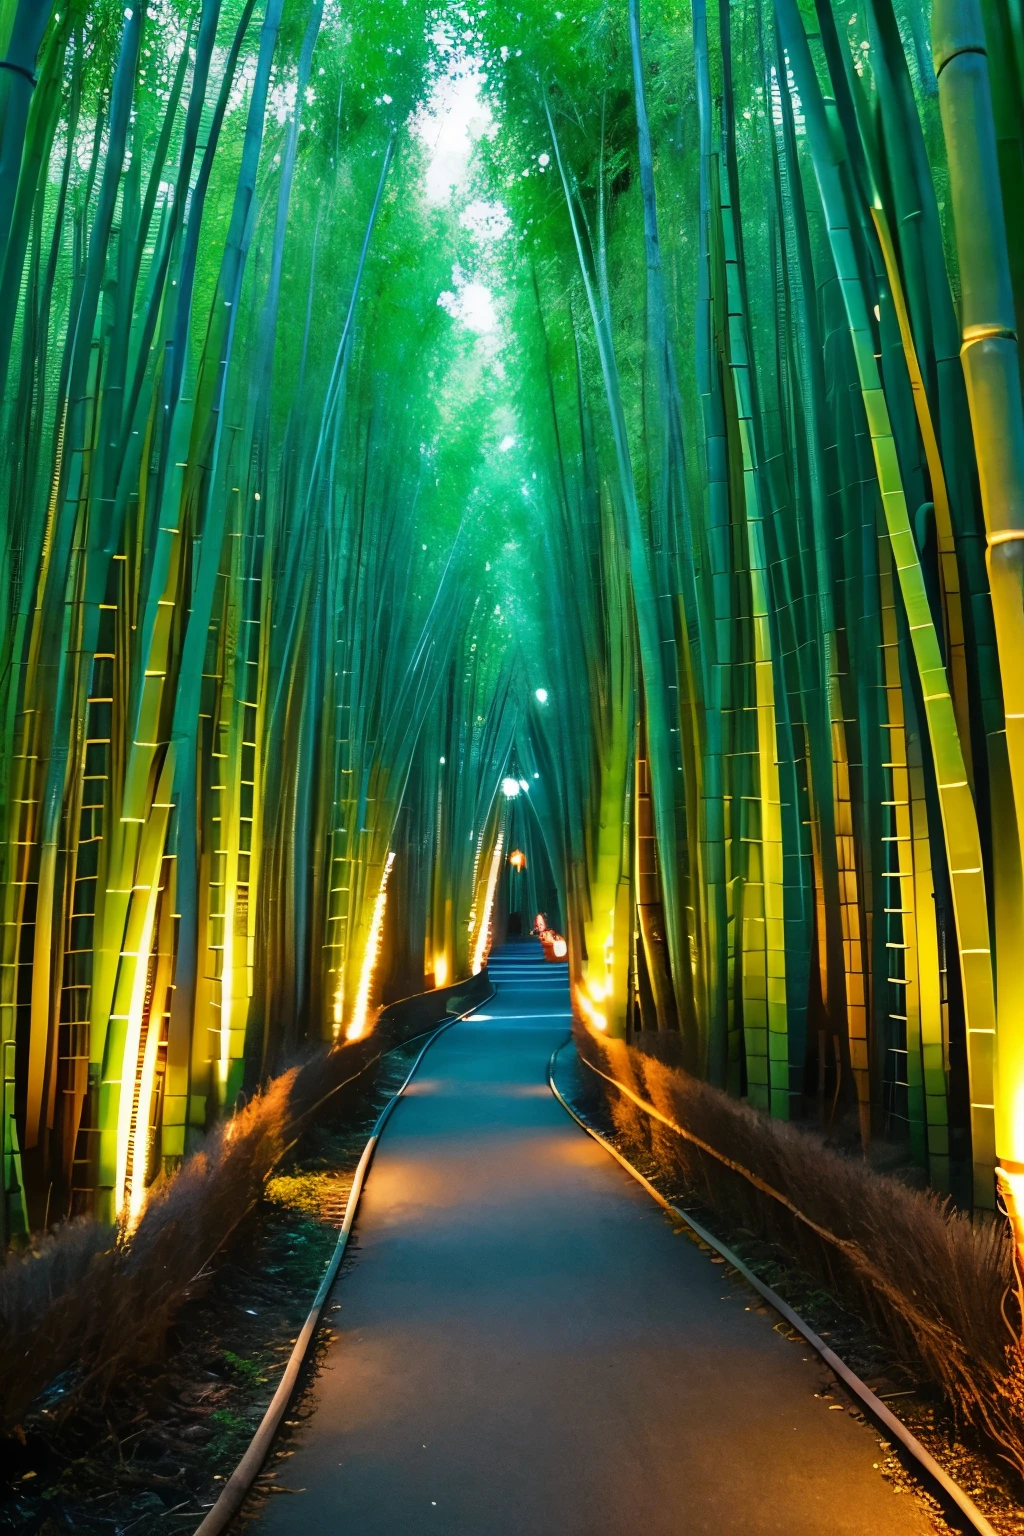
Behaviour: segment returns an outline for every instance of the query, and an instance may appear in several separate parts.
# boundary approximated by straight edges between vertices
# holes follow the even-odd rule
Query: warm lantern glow
[[[1005,1159],[996,1169],[996,1183],[1012,1230],[1017,1253],[1019,1266],[1024,1255],[1024,1168],[1017,1164],[1007,1166]]]
[[[590,1027],[599,1032],[604,1032],[607,1028],[607,1021],[604,1015],[596,1009],[584,985],[576,985],[576,1000],[579,1011]]]
[[[150,1118],[161,1030],[161,1020],[151,1015],[147,1031],[135,1118],[130,1141],[130,1153],[131,1177],[126,1200],[126,1226],[129,1233],[134,1232],[147,1203],[150,1153]]]
[[[478,975],[484,967],[490,939],[492,910],[502,858],[504,836],[503,832],[499,832],[492,857],[480,926],[477,937],[472,966],[472,975]]]
[[[588,939],[590,958],[582,985],[591,1004],[614,1006],[615,993],[614,960],[614,930],[615,914],[612,908],[608,913],[609,926],[607,935],[601,943],[601,954],[597,955],[597,941]],[[596,920],[594,926],[598,927]]]
[[[366,1029],[373,976],[380,949],[386,905],[387,884],[395,856],[394,852],[388,852],[377,897],[374,906],[353,1013],[345,1033],[346,1040],[352,1041],[361,1038]]]
[[[449,973],[448,961],[446,955],[437,953],[434,957],[434,983],[436,988],[442,988],[447,985]]]
[[[525,855],[522,850],[516,849],[509,856],[509,862],[513,868],[520,872],[527,867],[527,860]]]
[[[154,1080],[158,1039],[141,1044],[149,980],[148,958],[152,954],[160,880],[160,864],[156,863],[150,885],[137,884],[138,902],[132,904],[121,957],[123,976],[129,979],[123,993],[120,981],[115,997],[115,1015],[125,1019],[117,1126],[115,1182],[118,1209],[129,1224],[137,1221],[144,1202],[148,1156],[150,1107]],[[168,812],[173,759],[169,754],[162,769],[154,810]],[[143,847],[144,856],[163,838],[167,815],[154,819]],[[159,1035],[159,1019],[153,1019],[147,1028]],[[127,1006],[122,1015],[119,1007],[122,997]],[[144,1056],[139,1064],[140,1045]]]
[[[538,926],[538,935],[544,950],[545,957],[548,961],[564,959],[567,952],[567,941],[550,926]],[[538,925],[544,922],[543,916],[538,915]]]

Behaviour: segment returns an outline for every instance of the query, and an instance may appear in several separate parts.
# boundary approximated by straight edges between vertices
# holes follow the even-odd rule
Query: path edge
[[[379,1115],[358,1163],[346,1204],[344,1217],[335,1248],[306,1319],[293,1347],[280,1382],[248,1447],[211,1508],[195,1531],[194,1536],[216,1536],[225,1531],[241,1508],[263,1466],[296,1390],[300,1373],[320,1323],[323,1310],[336,1278],[346,1251],[365,1181],[383,1130],[427,1053],[440,1036],[490,1001],[496,994],[493,987],[487,996],[434,1029],[416,1057],[405,1079]]]
[[[929,1479],[960,1512],[980,1536],[997,1536],[995,1529],[962,1488],[949,1476],[910,1430],[856,1374],[810,1327],[789,1304],[747,1267],[745,1263],[721,1240],[701,1225],[687,1212],[667,1199],[601,1134],[580,1117],[558,1088],[554,1076],[555,1060],[572,1039],[570,1034],[552,1051],[547,1070],[548,1086],[556,1099],[575,1122],[607,1152],[668,1212],[692,1230],[694,1234],[726,1260],[804,1339],[878,1422],[894,1437],[916,1462]]]

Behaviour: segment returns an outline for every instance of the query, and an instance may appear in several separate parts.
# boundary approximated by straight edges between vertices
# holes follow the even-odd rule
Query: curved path
[[[313,1387],[311,1417],[293,1434],[294,1456],[276,1463],[282,1483],[303,1492],[273,1499],[256,1522],[260,1536],[678,1536],[705,1533],[783,1536],[925,1536],[932,1526],[915,1498],[896,1497],[877,1471],[877,1433],[815,1398],[822,1367],[778,1334],[692,1243],[678,1240],[659,1208],[561,1109],[545,1084],[547,1058],[570,1024],[565,968],[543,964],[538,945],[520,942],[494,954],[489,968],[499,996],[433,1046],[383,1136],[359,1210],[357,1259],[338,1282],[337,1338]]]

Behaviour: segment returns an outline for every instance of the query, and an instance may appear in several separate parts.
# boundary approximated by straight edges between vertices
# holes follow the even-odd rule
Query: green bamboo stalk
[[[648,735],[653,761],[670,764],[673,758],[658,622],[657,605],[642,528],[607,305],[601,302],[588,265],[568,174],[548,101],[544,98],[544,111],[563,191],[601,366],[614,447],[617,479],[630,563],[630,576],[648,708]],[[684,976],[687,964],[682,953],[677,884],[678,855],[673,792],[664,773],[653,778],[653,804],[660,859],[660,874],[668,917],[666,934],[672,978]],[[684,1031],[696,1061],[705,1056],[698,1022]],[[676,1003],[682,1005],[688,994],[676,987]]]
[[[1006,721],[1006,742],[1019,842],[1024,802],[1024,688],[1019,661],[1024,640],[1024,507],[1020,504],[1024,479],[1024,429],[1016,323],[989,82],[986,40],[978,7],[969,0],[950,5],[943,0],[933,9],[933,48],[947,154],[961,279],[962,358],[973,427],[988,546],[988,566]],[[1024,1046],[1016,1020],[1001,1005],[994,1088],[995,1151],[1012,1176],[1024,1165],[1024,1124],[1016,1110],[1017,1084],[1024,1069]]]
[[[984,1208],[994,1205],[992,1172],[995,1156],[993,1085],[996,1022],[987,903],[980,838],[948,685],[907,510],[886,401],[879,376],[867,306],[855,262],[847,209],[829,126],[802,24],[792,0],[775,0],[780,28],[808,126],[808,139],[847,316],[882,501],[920,678],[936,771],[953,894],[967,1022],[975,1203]]]
[[[19,0],[0,73],[0,257],[5,252],[10,236],[11,221],[20,176],[33,96],[38,82],[35,74],[37,58],[52,12],[52,0]]]

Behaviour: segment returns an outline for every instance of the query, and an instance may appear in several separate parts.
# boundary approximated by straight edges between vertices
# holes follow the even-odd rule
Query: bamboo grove
[[[546,739],[560,791],[558,817],[580,1013],[596,1030],[677,1029],[679,1063],[772,1115],[849,1122],[864,1149],[888,1140],[938,1188],[983,1211],[1002,1197],[1013,1217],[1022,1159],[1020,759],[1022,412],[1014,307],[1022,304],[1019,220],[1024,42],[1016,10],[1003,4],[870,0],[865,8],[788,0],[661,5],[626,1],[567,16],[539,6],[476,22],[501,128],[486,151],[493,186],[511,210],[518,236],[507,274],[529,432],[544,475],[547,651],[566,660]]]
[[[210,1123],[309,1040],[351,1038],[369,1026],[381,990],[374,969],[389,882],[402,897],[389,943],[392,990],[419,991],[434,970],[467,973],[475,868],[509,742],[510,696],[482,603],[470,482],[474,447],[445,422],[474,362],[436,298],[457,254],[458,227],[418,199],[418,142],[404,126],[417,103],[429,51],[422,9],[394,18],[375,5],[343,18],[322,2],[38,6],[6,7],[8,66],[3,73],[3,578],[3,962],[0,974],[6,1236],[82,1211],[134,1220],[154,1177],[173,1169]],[[437,380],[431,392],[405,387],[416,376]]]
[[[885,1142],[940,1190],[985,1211],[1024,1177],[1024,694],[1024,428],[1015,311],[1024,301],[1024,36],[1010,0],[764,0],[604,0],[561,13],[535,1],[452,5],[392,0],[4,0],[0,7],[0,466],[4,522],[0,576],[0,1029],[5,1241],[80,1212],[128,1222],[219,1116],[309,1045],[363,1034],[381,1001],[478,971],[499,909],[543,907],[566,931],[579,1016],[608,1034],[671,1031],[680,1065],[775,1117],[821,1117],[867,1149]],[[460,90],[471,106],[471,170],[437,191],[438,99]],[[475,325],[466,296],[483,287],[497,320]]]

